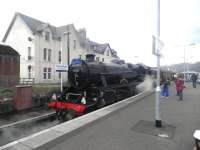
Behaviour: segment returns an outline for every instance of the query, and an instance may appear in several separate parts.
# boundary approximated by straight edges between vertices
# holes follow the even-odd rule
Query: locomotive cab
[[[88,70],[87,65],[83,60],[77,59],[73,59],[71,65],[69,66],[68,77],[70,84],[73,87],[77,87],[81,88],[81,89],[86,87],[88,82]]]

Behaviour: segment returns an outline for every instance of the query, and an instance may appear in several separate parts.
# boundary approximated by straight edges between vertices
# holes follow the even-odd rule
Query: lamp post
[[[184,81],[186,81],[186,53],[185,55],[186,51],[186,46],[184,46]]]
[[[68,32],[67,33],[67,51],[68,59],[67,57],[68,61],[67,65],[69,66],[70,62],[70,40],[69,35],[72,33]]]
[[[160,85],[160,48],[156,47],[157,53],[157,83],[156,81],[157,85],[156,90],[155,107],[155,126],[159,128],[162,127],[162,123],[160,113],[160,90],[161,92]],[[160,35],[160,0],[157,0],[157,24],[156,28],[157,26],[156,33],[156,37],[159,41]],[[158,46],[158,43],[157,44]]]
[[[70,42],[69,35],[72,34],[68,31],[64,32],[61,36],[61,65],[62,63],[62,57],[63,49],[63,45],[62,38],[65,37],[63,36],[67,34],[67,64],[69,67],[70,61],[70,55],[69,57],[70,53],[70,44],[69,46]],[[61,85],[61,92],[63,92],[63,79],[62,72],[60,72],[61,74],[61,81],[60,79]]]
[[[187,64],[187,71],[190,71],[190,65],[192,64],[193,60],[194,57],[192,56],[190,56]]]
[[[186,81],[186,49],[187,46],[191,46],[195,45],[195,43],[191,43],[187,45],[184,45],[184,81]],[[188,68],[188,65],[187,67]],[[188,69],[187,69],[187,70],[188,70]]]

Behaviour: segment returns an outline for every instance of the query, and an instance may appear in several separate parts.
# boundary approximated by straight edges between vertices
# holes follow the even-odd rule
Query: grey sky
[[[11,0],[1,2],[0,16],[1,20],[0,29],[0,39],[2,39],[15,12],[19,12],[48,23],[57,26],[65,25],[73,22],[76,28],[86,28],[88,37],[92,40],[101,43],[110,43],[111,47],[117,50],[119,56],[127,62],[134,62],[139,61],[151,66],[155,66],[156,62],[156,58],[152,55],[151,44],[151,36],[154,29],[153,27],[155,19],[155,0],[56,0],[19,0],[15,1]],[[182,57],[174,53],[175,57],[171,57],[173,51],[170,47],[174,45],[183,45],[187,43],[195,42],[199,42],[200,24],[200,13],[198,9],[200,1],[198,0],[161,0],[161,37],[164,41],[165,47],[163,54],[166,56],[161,61],[162,64],[172,62],[181,61]],[[178,53],[182,53],[183,49],[179,48]]]

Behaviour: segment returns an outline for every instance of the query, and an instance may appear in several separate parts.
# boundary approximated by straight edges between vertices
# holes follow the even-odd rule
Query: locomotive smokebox
[[[86,61],[89,62],[94,62],[95,60],[95,54],[87,54],[86,57]]]

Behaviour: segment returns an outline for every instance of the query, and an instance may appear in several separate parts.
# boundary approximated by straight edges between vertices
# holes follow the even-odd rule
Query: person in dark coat
[[[194,88],[196,88],[197,75],[196,74],[192,74],[191,79],[192,79],[193,87]]]

